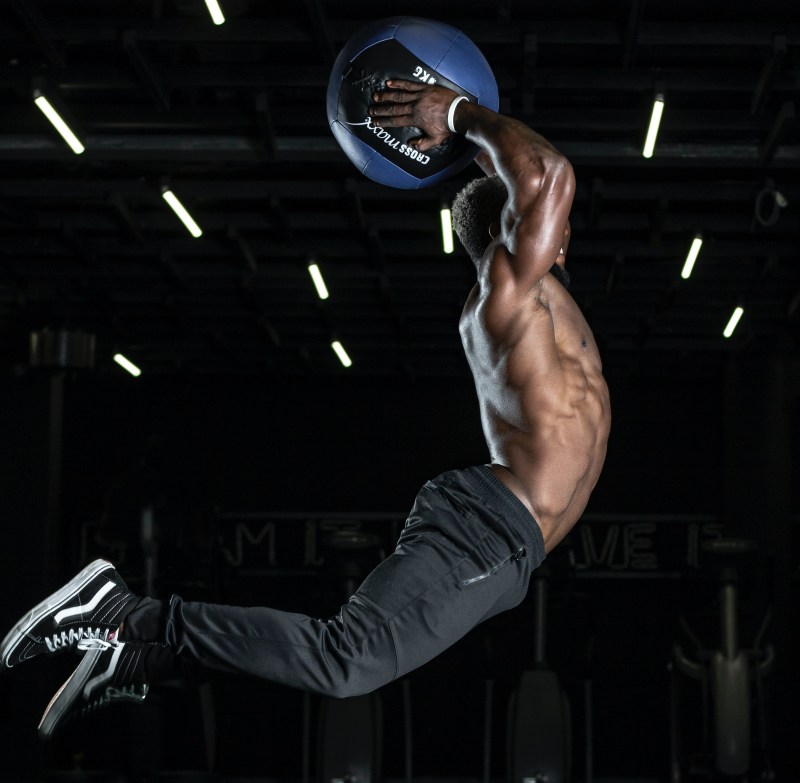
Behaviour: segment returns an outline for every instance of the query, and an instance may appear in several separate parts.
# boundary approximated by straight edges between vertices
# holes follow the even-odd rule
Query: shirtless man
[[[7,669],[42,654],[72,649],[83,655],[76,669],[48,706],[38,729],[46,737],[66,718],[113,700],[142,699],[150,685],[197,666],[249,675],[339,698],[369,692],[427,662],[482,621],[523,601],[533,571],[573,526],[584,509],[603,465],[610,424],[609,400],[596,344],[586,322],[566,288],[565,256],[569,239],[568,216],[575,190],[571,165],[543,138],[519,122],[462,99],[446,88],[396,80],[374,98],[371,114],[384,127],[418,127],[423,133],[416,143],[421,151],[441,143],[453,132],[462,133],[481,149],[478,161],[490,175],[468,185],[454,200],[454,227],[476,266],[478,281],[467,299],[459,329],[474,378],[492,464],[450,471],[426,483],[418,495],[395,550],[368,577],[335,617],[323,620],[263,607],[234,607],[186,602],[176,595],[168,602],[134,596],[110,563],[98,559],[21,619],[0,645],[0,664]]]
[[[570,236],[568,217],[576,185],[570,163],[541,136],[521,123],[466,101],[457,101],[452,119],[453,126],[481,149],[477,160],[486,173],[500,181],[478,180],[459,194],[453,206],[455,229],[477,268],[478,281],[467,299],[460,321],[461,340],[476,383],[483,427],[495,475],[525,504],[542,531],[547,553],[566,536],[583,511],[603,465],[610,424],[610,404],[597,347],[585,319],[566,288],[565,258]],[[447,89],[403,80],[388,81],[386,91],[375,96],[373,115],[383,127],[419,127],[426,134],[415,145],[423,152],[448,138],[447,111],[457,96]],[[497,216],[488,226],[482,223],[471,203],[478,199],[486,202],[482,209]]]

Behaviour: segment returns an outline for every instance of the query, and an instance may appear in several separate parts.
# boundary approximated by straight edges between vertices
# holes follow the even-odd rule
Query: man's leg
[[[90,631],[62,636],[67,646],[94,653],[56,696],[50,708],[59,714],[50,728],[89,699],[121,692],[127,684],[165,680],[185,668],[204,667],[255,676],[322,694],[343,697],[369,692],[421,665],[457,641],[479,622],[523,600],[531,572],[545,556],[540,532],[526,510],[487,469],[477,468],[447,473],[422,487],[394,553],[375,569],[336,617],[326,620],[260,607],[248,608],[186,602],[175,596],[169,603],[134,597],[108,563],[86,584],[74,581],[57,593],[57,607],[48,600],[34,610],[36,627],[44,630],[35,652],[44,651],[54,629],[62,634],[65,622]],[[32,619],[27,615],[4,642],[4,660],[12,661],[6,650],[22,650]],[[95,626],[108,618],[100,600],[114,607],[114,622],[124,622],[119,632],[105,625],[99,638]],[[124,616],[115,611],[124,603]],[[25,659],[33,652],[25,648]]]
[[[248,675],[329,696],[343,697],[372,691],[393,679],[395,669],[394,650],[389,627],[377,613],[353,600],[343,606],[337,616],[326,620],[264,607],[240,607],[185,601],[174,595],[170,602],[145,602],[126,618],[120,637],[124,641],[158,641],[178,659],[186,659],[207,668]],[[154,683],[164,678],[162,666],[170,663],[162,657],[157,660],[145,659],[145,674]]]
[[[324,620],[262,607],[242,608],[190,602],[175,597],[168,603],[144,599],[125,619],[121,640],[159,642],[180,658],[186,658],[205,667],[255,676],[317,693],[340,697],[368,693],[432,659],[484,619],[523,600],[531,572],[544,557],[540,542],[507,520],[519,511],[507,497],[495,495],[494,477],[482,478],[455,471],[426,484],[419,493],[394,553],[372,572],[336,617]],[[158,671],[145,662],[145,670],[153,683],[159,680]],[[529,526],[535,526],[528,513],[522,509]]]
[[[401,536],[396,552],[366,578],[353,599],[375,607],[386,620],[394,639],[398,678],[422,665],[449,647],[481,622],[520,603],[525,597],[532,572],[544,559],[544,546],[540,530],[526,509],[485,465],[461,471],[450,471],[427,483],[419,495]],[[410,559],[416,561],[416,567],[408,574],[406,562]]]

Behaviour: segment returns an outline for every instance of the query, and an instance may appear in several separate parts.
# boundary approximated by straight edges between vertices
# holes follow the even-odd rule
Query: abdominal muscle
[[[462,338],[475,379],[484,430],[495,474],[523,503],[540,526],[547,552],[565,537],[583,512],[601,471],[605,457],[610,418],[607,386],[602,376],[598,351],[588,326],[573,299],[550,277],[543,280],[534,304],[516,311],[514,327],[504,333],[504,348],[489,332],[487,317],[479,295],[466,306],[461,326]],[[515,339],[507,340],[511,330]]]
[[[605,454],[605,446],[598,450],[593,444],[554,449],[546,445],[540,448],[531,448],[528,438],[505,438],[504,449],[493,449],[492,471],[518,498],[528,510],[542,531],[546,553],[555,547],[570,531],[584,510],[598,478]]]

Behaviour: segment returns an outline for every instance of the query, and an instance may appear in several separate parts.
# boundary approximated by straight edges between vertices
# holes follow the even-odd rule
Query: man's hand
[[[418,127],[424,135],[408,143],[422,152],[439,145],[452,134],[447,126],[447,113],[452,102],[458,94],[444,87],[403,80],[392,79],[386,81],[387,89],[374,95],[370,110],[370,114],[381,127]]]

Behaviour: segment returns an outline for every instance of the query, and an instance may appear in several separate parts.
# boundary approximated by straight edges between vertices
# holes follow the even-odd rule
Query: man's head
[[[470,181],[455,197],[451,209],[453,228],[477,269],[488,246],[498,233],[503,209],[508,197],[507,189],[498,175],[492,175]],[[564,266],[564,257],[563,252],[552,266],[550,271],[565,288],[569,287],[570,277]],[[568,241],[568,232],[565,232],[564,252]]]
[[[502,212],[508,196],[507,189],[499,176],[493,175],[472,180],[456,195],[451,208],[453,228],[476,267],[478,266],[486,249],[492,240],[492,226],[499,226]]]

